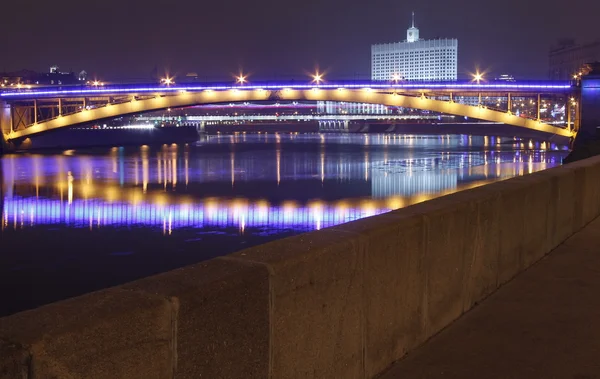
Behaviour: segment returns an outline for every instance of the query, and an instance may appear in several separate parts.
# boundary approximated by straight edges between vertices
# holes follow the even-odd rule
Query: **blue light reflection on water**
[[[558,165],[566,153],[559,146],[527,140],[514,142],[505,137],[441,136],[354,135],[239,134],[214,136],[193,145],[72,150],[53,154],[10,155],[1,159],[3,173],[0,242],[0,274],[5,288],[20,286],[27,294],[23,299],[0,310],[3,314],[200,261],[282,237],[322,228],[386,212],[453,191]]]

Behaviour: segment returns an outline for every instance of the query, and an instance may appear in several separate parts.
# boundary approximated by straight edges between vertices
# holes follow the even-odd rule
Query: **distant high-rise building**
[[[512,75],[508,74],[502,74],[495,78],[496,81],[515,82],[516,81],[514,77]]]
[[[558,46],[550,50],[549,55],[549,78],[556,80],[566,80],[571,79],[583,68],[585,64],[600,61],[600,40],[598,41],[586,44],[577,44],[572,40],[565,40],[560,42]]]
[[[376,44],[371,46],[371,79],[383,81],[412,80],[447,81],[457,80],[458,39],[440,39],[426,40],[420,39],[419,30],[415,25],[413,12],[412,26],[407,31],[406,41],[394,43]]]

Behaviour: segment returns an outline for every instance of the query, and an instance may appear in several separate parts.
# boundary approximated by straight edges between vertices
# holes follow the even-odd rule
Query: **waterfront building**
[[[407,31],[407,39],[401,42],[377,44],[371,46],[371,79],[385,81],[414,80],[441,81],[453,81],[457,79],[458,46],[458,40],[449,38],[426,40],[420,38],[419,31],[415,24],[413,12],[412,26]]]
[[[556,80],[566,80],[571,79],[583,69],[586,64],[592,63],[600,61],[600,40],[591,43],[583,44],[577,44],[572,40],[566,40],[560,42],[559,46],[550,50],[549,55],[549,78]]]

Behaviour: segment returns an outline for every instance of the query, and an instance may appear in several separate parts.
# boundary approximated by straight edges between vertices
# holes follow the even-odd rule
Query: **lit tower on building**
[[[415,25],[415,16],[413,11],[411,27],[407,29],[407,38],[403,42],[376,44],[371,46],[371,79],[382,81],[413,80],[440,81],[455,81],[457,77],[458,45],[458,39],[440,39],[426,40],[420,38],[419,30]]]
[[[419,41],[419,29],[415,27],[415,15],[413,11],[412,14],[412,26],[407,31],[407,42],[411,42],[410,43]]]

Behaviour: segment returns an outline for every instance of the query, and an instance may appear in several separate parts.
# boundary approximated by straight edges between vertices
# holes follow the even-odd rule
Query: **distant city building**
[[[494,79],[497,81],[514,82],[516,81],[514,77],[512,75],[508,74],[502,74]]]
[[[195,72],[188,72],[185,77],[185,81],[198,81],[199,77],[199,75]]]
[[[440,39],[426,40],[420,39],[419,29],[415,27],[413,12],[412,26],[407,31],[407,37],[405,41],[396,43],[376,44],[371,46],[371,79],[383,81],[408,80],[453,81],[457,79],[458,39]]]
[[[562,80],[572,79],[574,75],[581,71],[585,64],[592,63],[600,60],[600,41],[584,44],[576,44],[574,40],[565,40],[560,42],[558,46],[550,50],[549,55],[549,79]]]
[[[85,70],[82,70],[78,75],[78,80],[81,81],[86,81],[87,79],[88,74],[87,73]]]
[[[58,72],[58,66],[52,66],[49,71],[41,73],[29,70],[23,70],[14,72],[0,73],[0,86],[5,87],[24,85],[58,85],[79,84],[79,77],[72,72]]]

